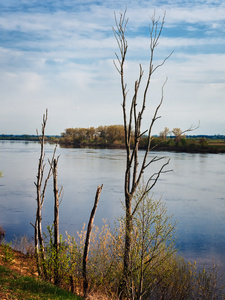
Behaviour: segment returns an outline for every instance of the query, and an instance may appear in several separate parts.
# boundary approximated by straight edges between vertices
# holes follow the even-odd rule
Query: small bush
[[[11,243],[7,244],[9,243],[2,243],[2,250],[3,256],[2,258],[5,263],[7,263],[12,264],[14,259],[15,259],[15,256],[13,250],[11,246]]]

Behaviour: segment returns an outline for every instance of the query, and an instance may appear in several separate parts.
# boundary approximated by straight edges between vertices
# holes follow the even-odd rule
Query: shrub
[[[208,143],[206,138],[204,137],[205,138],[200,138],[199,140],[199,144],[200,144],[202,148],[203,146],[203,148],[208,146]]]
[[[197,299],[222,299],[222,289],[218,275],[218,268],[214,266],[212,269],[208,270],[197,271],[196,264],[191,264],[178,255],[175,245],[176,238],[175,231],[176,222],[174,223],[172,217],[167,215],[167,210],[162,200],[155,200],[147,195],[140,201],[141,190],[139,190],[135,196],[134,206],[138,204],[133,220],[131,262],[130,275],[126,283],[126,293],[128,299],[166,299],[170,300],[188,299],[192,300]],[[113,230],[104,219],[101,230],[95,225],[92,231],[89,255],[87,263],[87,267],[89,287],[89,293],[95,293],[104,295],[110,299],[118,299],[118,292],[121,281],[123,277],[123,263],[125,224],[124,218],[121,218],[115,222]],[[51,282],[54,278],[56,268],[62,286],[66,287],[76,285],[76,292],[80,291],[82,286],[82,262],[84,245],[86,234],[85,223],[83,229],[77,233],[76,238],[68,235],[64,242],[61,237],[59,254],[56,254],[52,237],[52,229],[48,226],[48,237],[46,241],[46,264],[48,272],[48,278]]]
[[[11,247],[11,243],[7,244],[9,243],[2,243],[2,250],[3,256],[2,258],[5,263],[7,263],[12,264],[14,259],[15,259],[15,256],[13,251]]]

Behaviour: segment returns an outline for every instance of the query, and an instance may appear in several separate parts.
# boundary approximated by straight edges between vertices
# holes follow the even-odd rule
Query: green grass
[[[83,298],[75,295],[67,291],[61,289],[44,281],[33,278],[32,277],[22,276],[14,272],[7,268],[0,266],[0,299],[6,298],[6,294],[8,299],[19,299],[23,300],[42,299],[56,299],[54,300],[61,299],[59,300],[67,299],[82,300]]]

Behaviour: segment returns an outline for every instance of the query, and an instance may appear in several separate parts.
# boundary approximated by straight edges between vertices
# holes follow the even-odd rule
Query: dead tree
[[[58,159],[54,159],[53,168],[53,177],[54,195],[54,246],[57,252],[58,252],[59,246],[59,197],[60,197],[58,188],[57,177],[57,169]]]
[[[85,298],[87,295],[88,285],[87,272],[86,268],[87,264],[89,247],[91,234],[92,229],[95,215],[100,197],[101,192],[103,188],[103,185],[100,186],[102,187],[98,186],[97,189],[95,199],[95,200],[92,211],[91,212],[88,225],[87,230],[85,243],[83,257],[83,271],[82,269],[83,277],[83,292]]]
[[[43,115],[42,132],[41,136],[38,135],[41,147],[41,151],[38,166],[37,179],[34,183],[36,187],[36,200],[37,204],[35,225],[32,224],[35,229],[35,253],[37,264],[38,271],[39,275],[44,276],[46,279],[47,275],[46,268],[44,263],[45,259],[44,239],[42,229],[42,209],[43,205],[48,181],[52,174],[52,167],[56,151],[56,147],[55,147],[50,165],[49,170],[45,179],[44,178],[45,165],[44,161],[45,155],[44,149],[45,137],[45,131],[47,120],[47,116],[48,112],[46,108],[46,114]]]
[[[58,186],[57,173],[58,158],[53,160],[53,166],[50,162],[50,166],[52,166],[53,180],[54,194],[54,223],[53,221],[54,227],[54,241],[55,255],[56,253],[55,259],[54,278],[54,283],[55,285],[59,285],[59,276],[58,271],[59,271],[58,267],[59,267],[58,257],[60,244],[59,225],[59,212],[60,198],[62,191],[62,186],[59,192]]]
[[[131,269],[131,245],[132,219],[135,212],[144,195],[150,191],[156,183],[161,173],[168,172],[163,169],[169,164],[169,161],[163,162],[158,171],[151,176],[147,181],[142,196],[136,206],[137,207],[132,207],[132,200],[146,168],[164,158],[156,156],[149,160],[149,151],[151,150],[152,130],[154,124],[159,117],[158,112],[163,102],[164,96],[164,86],[166,82],[162,85],[161,94],[161,98],[158,105],[154,110],[152,119],[147,130],[142,131],[142,120],[146,107],[148,99],[148,93],[152,76],[157,69],[162,66],[171,55],[172,53],[168,56],[159,64],[155,66],[153,64],[154,54],[161,35],[165,19],[165,14],[161,22],[153,16],[150,27],[150,53],[149,66],[146,80],[144,84],[144,91],[139,104],[140,110],[138,110],[138,100],[140,92],[140,86],[143,80],[143,76],[144,72],[141,63],[139,66],[139,74],[137,80],[135,81],[133,94],[129,103],[127,101],[128,92],[124,77],[124,65],[128,48],[128,44],[125,36],[128,20],[126,17],[126,12],[121,13],[119,19],[115,16],[116,25],[113,30],[119,49],[119,54],[116,54],[116,61],[113,62],[120,75],[122,95],[123,124],[125,133],[126,163],[124,188],[125,200],[125,241],[124,254],[123,279],[119,291],[120,297],[122,298],[125,292],[126,286],[130,279]],[[145,134],[147,134],[148,138],[147,146],[142,160],[139,159],[139,144],[141,137]]]

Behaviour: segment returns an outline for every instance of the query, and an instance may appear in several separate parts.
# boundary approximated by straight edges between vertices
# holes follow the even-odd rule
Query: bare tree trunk
[[[37,202],[36,216],[35,225],[33,225],[35,229],[35,252],[37,264],[38,271],[39,275],[43,276],[47,279],[47,274],[45,262],[45,252],[44,241],[42,231],[42,209],[44,201],[47,184],[50,177],[52,173],[52,167],[55,154],[57,145],[56,146],[53,153],[52,160],[50,163],[49,171],[46,178],[43,183],[44,177],[44,172],[45,168],[44,159],[45,155],[44,151],[45,135],[45,131],[47,120],[47,116],[48,112],[46,108],[46,114],[43,115],[42,134],[39,138],[40,143],[41,147],[41,151],[38,165],[37,180],[35,183],[37,196],[36,200]]]
[[[36,263],[37,267],[38,275],[41,275],[42,271],[41,273],[41,267],[40,256],[38,250],[38,244],[39,246],[38,239],[38,232],[37,228],[38,228],[37,222],[37,218],[36,217],[35,226],[33,223],[29,223],[34,227],[35,233],[34,237],[35,247],[35,255]]]
[[[87,295],[88,285],[87,272],[86,268],[87,264],[89,247],[90,242],[90,238],[94,220],[95,215],[97,207],[100,197],[101,192],[103,188],[103,185],[100,186],[102,187],[98,186],[97,188],[94,205],[90,215],[89,221],[87,229],[85,244],[84,248],[83,259],[83,289],[84,297],[88,296]]]
[[[58,275],[59,270],[58,268],[59,264],[58,260],[59,244],[59,194],[57,180],[57,163],[58,163],[57,159],[54,159],[53,168],[53,176],[54,196],[54,246],[56,254],[55,260],[54,279],[54,283],[55,285],[59,285],[59,273]]]
[[[132,227],[132,219],[131,204],[131,200],[129,196],[127,200],[126,198],[126,216],[125,231],[126,229],[125,236],[125,242],[124,261],[124,276],[126,281],[129,280],[130,276],[131,269],[130,268],[130,261],[131,245],[132,241],[131,237]],[[127,284],[127,282],[124,283]]]
[[[36,213],[35,232],[35,240],[36,258],[37,260],[39,273],[45,277],[47,276],[46,274],[46,270],[45,265],[41,262],[44,262],[45,258],[44,247],[44,242],[42,232],[42,228],[41,224],[42,220],[42,209],[43,201],[41,189],[42,189],[42,185],[44,169],[44,148],[45,130],[47,119],[47,109],[46,111],[46,115],[43,115],[42,134],[40,138],[39,138],[41,146],[41,152],[39,160],[37,178],[37,182],[35,183],[37,192],[37,209]]]

